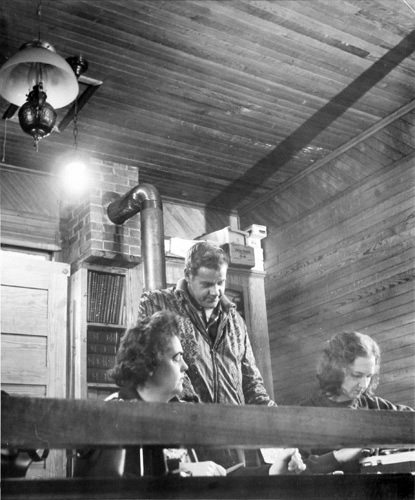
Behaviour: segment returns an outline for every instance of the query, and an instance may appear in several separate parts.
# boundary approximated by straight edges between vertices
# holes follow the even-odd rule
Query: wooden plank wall
[[[415,113],[411,112],[355,146],[334,160],[336,168],[353,165],[354,169],[368,172],[367,176],[330,200],[307,211],[297,212],[292,219],[279,226],[268,219],[269,207],[260,207],[252,214],[268,225],[268,238],[264,240],[267,306],[275,397],[280,404],[295,404],[317,386],[315,367],[318,354],[332,335],[347,330],[356,330],[373,336],[379,343],[383,354],[380,385],[377,394],[395,402],[415,406],[415,371],[414,294],[415,174]],[[292,188],[291,195],[310,185],[306,177]],[[285,190],[283,194],[288,200],[291,191]]]
[[[165,237],[176,237],[186,239],[195,239],[204,234],[215,231],[230,225],[233,229],[239,229],[239,218],[235,212],[230,212],[209,210],[203,205],[180,203],[176,200],[163,200],[163,217],[164,221]]]
[[[57,179],[53,176],[5,165],[0,169],[1,203],[1,242],[5,244],[49,250],[59,250],[61,245],[60,236],[60,193]]]

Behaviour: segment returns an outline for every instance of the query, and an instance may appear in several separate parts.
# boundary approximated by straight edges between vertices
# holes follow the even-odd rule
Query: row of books
[[[88,274],[87,320],[88,322],[110,324],[123,324],[125,320],[125,276],[118,274],[98,272],[90,270]]]
[[[122,329],[114,329],[95,327],[90,326],[87,330],[87,383],[95,383],[114,384],[107,371],[114,366],[120,339],[124,330]]]
[[[101,369],[91,368],[87,368],[87,382],[90,383],[110,384],[114,384],[114,382],[110,376],[107,370]]]

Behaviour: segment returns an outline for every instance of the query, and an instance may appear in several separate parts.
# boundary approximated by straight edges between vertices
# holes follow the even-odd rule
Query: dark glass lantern
[[[48,103],[46,101],[47,97],[45,92],[42,89],[42,84],[40,81],[39,85],[35,85],[29,95],[25,104],[22,105],[18,114],[20,126],[24,132],[32,136],[34,140],[34,145],[37,149],[39,140],[47,136],[51,133],[56,122],[57,114],[53,107]]]

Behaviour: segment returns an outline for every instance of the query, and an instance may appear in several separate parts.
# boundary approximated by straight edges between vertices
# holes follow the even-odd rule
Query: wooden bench
[[[107,403],[97,400],[80,400],[10,397],[3,402],[1,410],[2,445],[23,448],[75,449],[81,447],[165,444],[174,445],[254,448],[263,447],[322,447],[327,448],[350,447],[415,447],[415,412],[355,411],[344,409],[289,407],[272,408],[257,406],[199,405],[148,403]],[[3,499],[118,498],[240,498],[311,499],[364,499],[411,500],[415,498],[414,476],[410,474],[357,474],[353,475],[291,475],[267,477],[183,478],[173,477],[130,479],[76,479],[70,478],[39,480],[2,480],[2,495]]]

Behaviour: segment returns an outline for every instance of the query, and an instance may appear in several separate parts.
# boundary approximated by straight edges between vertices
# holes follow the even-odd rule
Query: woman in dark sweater
[[[370,336],[357,332],[346,332],[333,336],[329,341],[320,358],[317,369],[317,377],[321,390],[301,402],[301,406],[326,407],[377,410],[414,411],[409,406],[394,404],[389,401],[373,395],[379,380],[380,356],[380,350],[378,345]],[[307,471],[311,473],[328,473],[336,471],[353,472],[360,472],[359,461],[362,449],[341,449],[325,453],[324,450],[312,451],[310,455],[305,461],[307,465]]]
[[[108,372],[120,389],[106,400],[134,403],[139,401],[167,403],[180,402],[178,395],[182,392],[184,375],[187,368],[178,334],[179,328],[177,316],[173,313],[166,311],[157,313],[150,317],[138,321],[135,326],[129,329],[123,337],[117,354],[115,367]],[[107,476],[139,477],[145,475],[158,476],[170,473],[200,476],[226,476],[226,469],[211,461],[197,462],[193,450],[170,448],[160,446],[128,447],[121,449],[102,449],[80,452],[75,467],[75,477],[84,476],[90,477]]]

